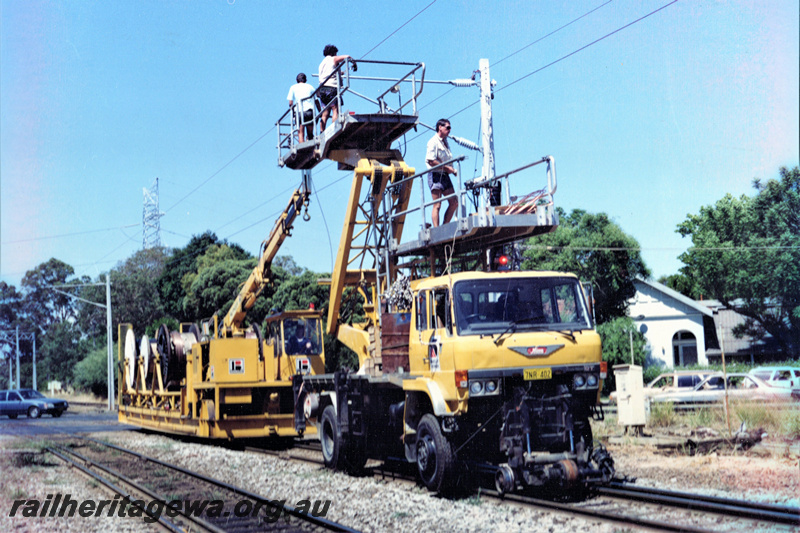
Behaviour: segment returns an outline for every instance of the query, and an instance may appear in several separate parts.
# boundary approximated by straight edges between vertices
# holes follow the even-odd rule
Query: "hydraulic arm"
[[[288,204],[276,221],[274,226],[266,240],[262,243],[259,261],[244,284],[225,317],[219,335],[228,337],[242,335],[244,332],[242,326],[247,313],[253,306],[257,298],[267,284],[271,282],[271,264],[285,239],[290,236],[293,223],[301,209],[309,204],[310,189],[309,184],[310,172],[304,171],[301,186],[293,192]]]

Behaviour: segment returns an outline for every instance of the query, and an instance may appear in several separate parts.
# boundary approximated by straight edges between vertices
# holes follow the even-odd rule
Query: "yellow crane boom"
[[[276,221],[272,230],[261,246],[261,254],[258,263],[242,286],[236,298],[225,316],[219,335],[228,337],[240,335],[244,333],[242,326],[247,313],[254,305],[257,298],[267,284],[271,282],[271,264],[285,239],[290,236],[294,220],[303,207],[308,205],[310,193],[309,184],[309,173],[304,172],[302,185],[294,191],[286,207]]]

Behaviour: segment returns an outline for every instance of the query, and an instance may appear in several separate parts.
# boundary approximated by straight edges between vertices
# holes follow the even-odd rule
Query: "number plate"
[[[552,379],[552,368],[535,368],[533,369],[524,369],[523,374],[524,380],[533,380]]]

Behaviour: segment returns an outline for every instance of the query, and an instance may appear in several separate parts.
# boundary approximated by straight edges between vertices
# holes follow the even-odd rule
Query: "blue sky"
[[[162,244],[183,247],[192,235],[210,230],[256,254],[300,173],[277,166],[275,121],[286,110],[286,94],[298,71],[316,73],[325,43],[335,43],[341,52],[368,59],[425,62],[427,79],[468,78],[481,58],[489,58],[496,86],[494,129],[498,174],[550,154],[556,158],[559,182],[555,203],[563,208],[606,213],[641,244],[643,257],[655,276],[674,274],[681,265],[677,257],[690,243],[675,233],[676,224],[727,194],[752,194],[752,178],[776,178],[779,166],[796,166],[800,159],[798,1],[744,1],[484,1],[430,0],[306,3],[229,0],[203,1],[0,1],[0,280],[17,286],[25,272],[54,256],[94,279],[142,247],[143,190],[159,177]],[[312,200],[312,222],[299,222],[282,251],[312,271],[329,272],[338,242],[351,175],[325,161],[314,170],[315,187],[326,190]],[[453,115],[478,99],[477,90],[428,85],[421,97],[420,121],[428,124],[452,115],[453,134],[478,141],[478,105]],[[404,150],[408,164],[422,169],[428,132],[408,136]],[[455,155],[467,154],[466,175],[481,164],[476,155],[456,146]],[[661,10],[584,49],[579,49],[664,6]],[[533,172],[528,190],[543,186],[544,174]],[[588,15],[536,43],[542,37],[592,10]],[[330,244],[320,208],[330,231]]]

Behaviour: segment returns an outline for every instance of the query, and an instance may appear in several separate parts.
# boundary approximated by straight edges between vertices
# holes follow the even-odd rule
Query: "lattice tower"
[[[143,248],[146,249],[161,246],[160,233],[160,218],[165,214],[159,210],[158,177],[156,178],[153,185],[150,189],[144,188],[143,191],[144,200],[143,215]]]

